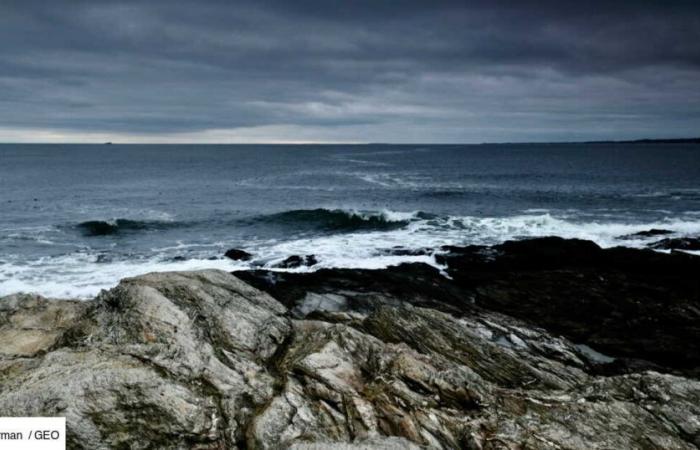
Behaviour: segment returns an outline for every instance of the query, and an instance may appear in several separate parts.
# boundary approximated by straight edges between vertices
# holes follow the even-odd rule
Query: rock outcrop
[[[648,238],[650,237],[661,236],[675,233],[672,230],[652,228],[652,229],[647,230],[620,236],[616,239],[623,239],[621,240],[630,239]]]
[[[497,264],[509,249],[452,251],[453,281],[424,265],[413,265],[378,271],[321,271],[311,274],[240,273],[241,278],[221,271],[158,273],[123,280],[117,287],[86,303],[18,294],[0,299],[0,416],[66,416],[70,448],[200,448],[388,449],[439,448],[504,449],[537,448],[634,448],[691,449],[700,446],[700,383],[686,366],[680,369],[651,359],[653,367],[627,365],[624,371],[610,368],[620,358],[602,353],[595,340],[572,341],[554,332],[546,319],[540,327],[522,313],[511,315],[480,305],[491,289],[471,290],[460,271],[472,264]],[[599,249],[573,242],[586,256],[595,259]],[[522,276],[531,295],[540,294],[530,277]],[[477,287],[497,282],[483,274]]]
[[[243,250],[234,248],[226,251],[224,255],[227,258],[238,261],[245,261],[250,260],[253,256],[252,254]]]
[[[303,266],[312,266],[318,263],[318,261],[315,255],[306,255],[302,256],[296,255],[292,255],[279,263],[275,267],[282,268],[297,268]]]
[[[651,244],[650,247],[655,249],[676,250],[683,250],[700,251],[700,238],[696,237],[685,237],[681,238],[666,238]]]
[[[457,317],[473,315],[475,311],[492,311],[518,318],[533,327],[541,327],[556,335],[562,335],[578,344],[584,344],[617,359],[597,369],[608,374],[634,372],[644,368],[695,377],[700,376],[700,257],[680,253],[666,254],[653,251],[624,248],[602,249],[592,242],[554,238],[542,238],[524,241],[515,241],[492,247],[479,246],[444,248],[445,254],[438,256],[450,280],[428,265],[408,264],[383,270],[327,269],[308,274],[280,273],[257,271],[238,273],[244,280],[267,292],[297,313],[302,315],[318,308],[368,311],[380,304],[402,305],[406,303],[445,312]]]

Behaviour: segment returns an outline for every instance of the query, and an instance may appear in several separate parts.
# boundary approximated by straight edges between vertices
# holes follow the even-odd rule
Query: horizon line
[[[105,146],[114,145],[126,146],[131,145],[156,145],[169,146],[186,145],[237,146],[250,145],[271,146],[275,145],[280,146],[318,145],[316,146],[337,145],[359,146],[376,145],[446,145],[533,145],[556,144],[590,144],[623,143],[700,143],[700,137],[685,137],[681,138],[645,138],[612,140],[538,141],[512,141],[490,142],[368,142],[346,141],[294,141],[282,142],[278,141],[262,142],[181,142],[177,143],[169,142],[117,142],[111,141],[103,142],[44,142],[40,141],[32,142],[0,142],[0,145],[101,145]]]

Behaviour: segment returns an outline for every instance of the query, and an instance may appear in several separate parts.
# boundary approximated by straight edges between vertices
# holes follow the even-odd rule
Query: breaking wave
[[[287,227],[298,228],[310,231],[339,232],[350,232],[376,230],[393,230],[405,227],[414,220],[427,217],[424,213],[400,213],[391,211],[371,212],[366,212],[350,210],[317,208],[319,209],[309,209],[291,210],[255,218],[254,221]]]
[[[19,291],[37,292],[52,297],[72,297],[89,298],[103,289],[116,285],[120,279],[150,271],[183,270],[214,268],[232,271],[259,268],[290,271],[312,271],[324,268],[359,268],[376,269],[408,262],[420,262],[440,268],[435,257],[445,245],[490,245],[513,239],[547,236],[592,240],[603,247],[621,246],[643,248],[663,237],[700,236],[700,220],[697,215],[686,214],[682,217],[632,223],[621,218],[603,221],[590,220],[584,216],[566,217],[535,208],[522,214],[500,217],[433,215],[417,212],[373,211],[367,212],[337,209],[302,209],[255,217],[247,224],[255,226],[269,223],[283,228],[273,240],[267,237],[234,238],[208,241],[188,240],[155,248],[143,249],[136,255],[123,248],[88,245],[76,250],[68,248],[64,254],[57,246],[54,254],[28,260],[20,255],[7,254],[0,258],[0,296]],[[79,227],[96,236],[186,226],[188,223],[121,220],[82,222]],[[289,256],[313,254],[319,263],[292,269],[279,269],[278,264]],[[222,257],[226,249],[242,247],[254,255],[249,261],[233,261]],[[652,229],[668,230],[668,235],[638,234]],[[290,228],[308,231],[304,233],[288,233]],[[237,224],[225,221],[224,231]]]
[[[181,222],[165,221],[134,220],[128,219],[117,219],[113,221],[93,220],[78,223],[75,227],[85,236],[102,236],[115,235],[128,232],[135,232],[149,230],[160,230],[185,226],[187,225]]]

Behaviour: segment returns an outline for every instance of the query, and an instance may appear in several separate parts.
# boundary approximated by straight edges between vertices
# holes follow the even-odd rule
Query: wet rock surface
[[[669,238],[663,239],[654,243],[649,246],[654,249],[677,250],[683,250],[700,251],[700,238],[696,237],[685,237],[681,238]]]
[[[628,358],[630,364],[639,366],[641,360],[653,363],[651,369],[658,365],[689,372],[697,376],[700,361],[700,284],[700,258],[683,254],[664,254],[652,251],[623,248],[601,249],[591,242],[553,238],[544,238],[525,241],[509,242],[487,250],[495,253],[489,257],[479,257],[486,249],[467,248],[447,255],[444,260],[456,284],[474,295],[475,303],[483,308],[508,314],[567,337],[575,342],[584,343],[604,353],[620,358]]]
[[[492,247],[445,247],[438,261],[446,265],[447,279],[434,268],[419,264],[408,264],[379,271],[343,269],[322,270],[309,274],[285,274],[260,271],[238,273],[240,277],[255,286],[266,291],[295,311],[308,313],[308,309],[323,302],[331,309],[341,306],[347,310],[368,311],[380,304],[410,304],[435,309],[458,316],[470,315],[475,311],[495,311],[524,320],[532,326],[541,327],[616,358],[615,362],[599,369],[607,374],[637,371],[643,368],[697,376],[700,365],[700,274],[700,258],[683,254],[664,254],[652,251],[623,248],[603,249],[588,241],[543,238],[524,241],[515,241]]]
[[[392,248],[385,251],[386,255],[399,256],[419,256],[428,255],[434,252],[428,248],[417,249],[400,247],[401,246],[396,246]]]
[[[615,249],[603,250],[582,241],[540,240],[493,247],[451,248],[442,257],[451,280],[429,266],[414,264],[375,271],[323,270],[307,274],[251,272],[233,274],[213,271],[150,274],[122,281],[117,287],[88,302],[50,300],[26,294],[0,298],[0,412],[7,416],[67,416],[69,448],[251,448],[338,449],[461,448],[484,449],[549,448],[633,448],[688,449],[700,447],[700,383],[696,376],[697,329],[680,319],[697,314],[697,280],[684,278],[698,266],[697,257]],[[658,314],[659,324],[645,323],[650,335],[663,341],[657,349],[640,334],[622,332],[637,329],[641,314]],[[677,352],[675,357],[657,355],[661,348]],[[557,314],[563,322],[561,333],[553,318]],[[610,325],[624,330],[603,331]]]
[[[653,229],[647,230],[625,235],[617,237],[619,239],[634,239],[643,238],[673,234],[674,233],[672,230],[651,228]]]
[[[230,249],[225,252],[224,256],[230,259],[238,261],[238,260],[245,261],[250,260],[253,255],[243,250],[239,249]]]
[[[279,263],[276,267],[281,268],[297,268],[303,266],[312,266],[318,263],[318,261],[315,255],[306,255],[302,256],[296,255],[292,255]]]
[[[334,309],[333,303],[342,303],[342,309],[351,311],[368,312],[380,305],[390,304],[400,305],[405,303],[459,313],[465,308],[469,308],[469,301],[465,301],[462,290],[432,267],[424,264],[406,264],[381,270],[359,269],[323,269],[309,273],[297,273],[275,272],[263,270],[235,272],[236,276],[254,286],[267,292],[293,311],[303,310],[309,312],[306,307],[311,307],[319,300],[324,307],[311,309]]]

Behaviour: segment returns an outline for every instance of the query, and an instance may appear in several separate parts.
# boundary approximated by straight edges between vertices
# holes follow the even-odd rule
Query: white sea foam
[[[394,186],[395,180],[389,177],[384,174],[376,174],[358,173],[354,175],[363,181],[368,182],[366,183],[377,185],[388,188]]]
[[[550,235],[591,240],[604,247],[618,246],[643,247],[661,237],[618,238],[654,228],[673,230],[675,236],[700,235],[700,219],[696,216],[688,215],[680,219],[669,219],[643,223],[632,223],[575,220],[546,213],[532,213],[506,217],[457,216],[427,219],[417,212],[400,212],[387,210],[373,213],[361,212],[356,214],[379,215],[388,221],[403,222],[408,224],[396,229],[363,231],[289,239],[267,239],[247,242],[242,247],[254,254],[255,258],[249,262],[233,261],[226,259],[207,259],[207,256],[220,256],[223,248],[241,246],[240,242],[217,242],[210,245],[179,242],[172,246],[153,249],[151,256],[135,259],[96,263],[98,252],[83,252],[28,261],[15,260],[11,255],[5,255],[0,263],[0,296],[20,291],[40,293],[46,296],[64,298],[70,297],[91,298],[102,289],[113,287],[122,278],[154,271],[191,270],[213,268],[231,271],[262,267],[269,269],[301,272],[335,267],[376,269],[408,262],[420,262],[439,268],[434,253],[419,255],[395,255],[391,252],[398,247],[404,249],[439,249],[442,245],[496,244],[506,240]],[[303,255],[314,254],[319,261],[315,266],[290,269],[277,269],[273,267],[290,255]],[[185,250],[198,247],[196,255],[184,260],[172,260],[172,250]]]
[[[386,167],[392,165],[386,162],[374,161],[356,158],[338,157],[334,157],[332,158],[328,158],[339,162],[357,164],[365,166]]]
[[[400,212],[383,209],[379,214],[383,219],[389,222],[401,222],[413,220],[419,217],[420,213],[419,211],[407,212]],[[370,213],[359,213],[366,217],[370,217],[374,214]]]
[[[156,258],[143,260],[119,261],[107,263],[95,263],[92,255],[80,254],[51,258],[42,258],[36,261],[19,265],[8,263],[0,265],[0,296],[18,292],[36,293],[53,298],[77,298],[88,299],[97,294],[100,290],[114,287],[120,279],[151,272],[196,270],[203,269],[217,269],[231,271],[247,267],[242,263],[226,259],[190,259],[182,261],[164,261]]]

